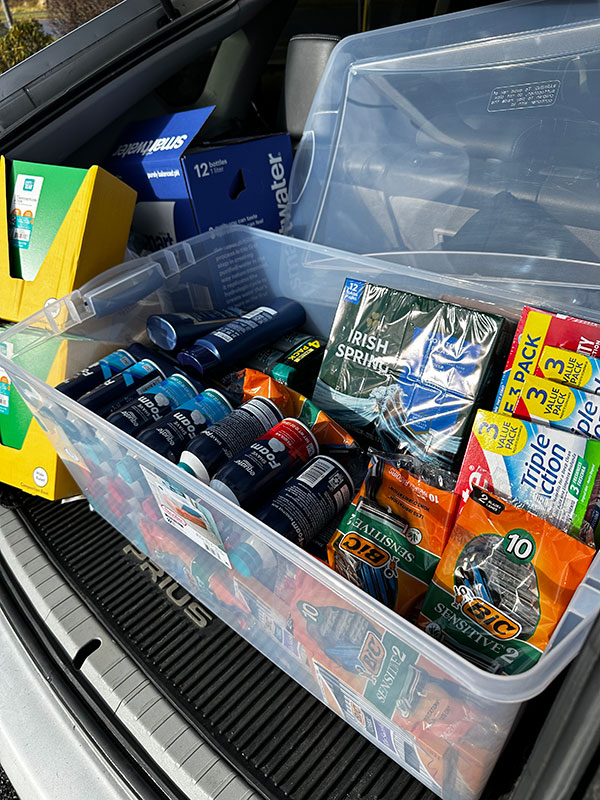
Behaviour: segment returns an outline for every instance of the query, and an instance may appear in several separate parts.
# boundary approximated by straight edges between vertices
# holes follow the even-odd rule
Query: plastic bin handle
[[[293,206],[300,201],[309,182],[313,168],[315,155],[315,140],[314,131],[305,131],[298,145],[294,161],[293,170],[293,179],[290,180],[290,184],[293,188],[293,195],[290,199]]]
[[[94,313],[97,318],[102,318],[123,310],[151,294],[162,286],[166,277],[164,268],[156,261],[148,256],[133,262],[127,262],[111,269],[88,282],[81,287],[79,291],[85,305]]]
[[[565,638],[575,627],[590,628],[600,609],[600,580],[591,577],[579,586],[572,599],[566,612],[561,619],[552,637],[548,650],[555,646]]]

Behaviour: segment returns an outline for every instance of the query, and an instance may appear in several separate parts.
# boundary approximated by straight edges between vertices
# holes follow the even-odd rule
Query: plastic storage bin
[[[438,298],[451,298],[489,306],[491,297],[505,312],[516,316],[535,290],[536,300],[560,311],[578,310],[587,317],[599,319],[598,287],[585,264],[479,255],[480,282],[446,276],[453,254],[429,254],[425,270],[403,267],[233,225],[117,268],[1,334],[0,343],[12,345],[13,357],[0,356],[0,362],[96,510],[218,616],[430,788],[448,800],[465,800],[479,796],[522,703],[542,691],[578,652],[600,604],[600,564],[597,560],[577,591],[549,649],[529,672],[510,677],[488,674],[445,647],[182,470],[47,385],[35,373],[35,352],[52,344],[69,349],[73,370],[143,334],[146,317],[151,313],[186,309],[200,297],[220,305],[239,300],[240,287],[247,305],[281,294],[295,297],[306,306],[310,331],[327,336],[345,277],[362,278]],[[259,554],[251,575],[231,567],[230,551],[245,542]],[[498,271],[513,277],[506,289],[491,282]],[[583,284],[580,295],[561,284],[567,274],[571,284]],[[547,278],[533,283],[528,276],[532,268]]]
[[[335,49],[309,115],[290,181],[291,206],[289,232],[297,238],[385,258],[398,252],[439,250],[533,254],[597,262],[600,258],[600,205],[596,182],[600,116],[596,100],[600,86],[600,8],[596,2],[521,2],[504,4],[349,37]]]

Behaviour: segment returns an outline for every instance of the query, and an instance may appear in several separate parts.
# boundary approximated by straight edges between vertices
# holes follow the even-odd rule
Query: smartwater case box
[[[551,347],[576,352],[595,359],[600,353],[600,324],[564,315],[555,314],[525,306],[523,310],[504,371],[493,410],[505,414],[513,414],[516,402],[519,398],[525,377],[529,375],[537,374],[543,377],[544,373],[540,368],[540,361],[544,348]],[[548,374],[553,380],[557,378]]]
[[[191,148],[192,142],[201,131],[215,107],[203,108],[155,118],[128,126],[105,163],[105,167],[137,190],[138,198],[132,229],[141,239],[142,246],[151,251],[174,243],[222,224],[232,222],[281,232],[288,198],[288,178],[292,160],[291,142],[287,134],[235,140]]]

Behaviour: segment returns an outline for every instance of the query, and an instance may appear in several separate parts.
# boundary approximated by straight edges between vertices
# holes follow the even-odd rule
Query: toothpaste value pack
[[[544,423],[552,427],[569,431],[588,438],[600,439],[600,399],[592,393],[534,376],[526,376],[520,396],[516,403],[514,415],[521,419]]]
[[[590,520],[594,512],[600,457],[600,443],[566,431],[488,411],[478,410],[459,475],[456,490],[461,496],[461,503],[466,502],[473,487],[479,486],[543,518],[559,529],[572,534],[588,544],[593,544],[594,533]]]
[[[542,351],[540,359],[536,370],[536,374],[553,381],[569,385],[587,392],[600,393],[600,360],[584,354],[546,345]]]
[[[574,364],[556,365],[550,360],[557,357],[554,353],[548,354],[548,348],[555,348],[576,353],[594,360],[600,355],[600,324],[564,315],[554,314],[529,307],[524,307],[504,371],[494,407],[494,411],[510,415],[514,413],[516,402],[520,396],[525,378],[535,374],[568,383],[573,383],[572,378],[579,373],[579,368]],[[589,361],[589,369],[583,371],[582,377],[587,385],[577,384],[583,388],[594,390],[598,385],[594,380],[597,362]]]

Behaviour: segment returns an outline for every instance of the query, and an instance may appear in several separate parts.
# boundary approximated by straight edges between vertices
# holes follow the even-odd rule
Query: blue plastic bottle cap
[[[229,554],[230,560],[233,567],[243,576],[248,578],[260,572],[263,565],[261,557],[253,547],[247,543],[243,543]]]
[[[234,492],[228,485],[217,479],[213,479],[210,483],[210,487],[229,500],[235,504],[239,506],[239,502]]]
[[[196,477],[194,472],[192,468],[186,463],[182,461],[178,462],[178,467],[182,469],[191,475],[195,476]]]
[[[162,349],[169,350],[175,349],[177,345],[177,334],[172,324],[159,315],[151,315],[147,321],[147,333],[152,342]]]
[[[195,343],[188,348],[180,352],[177,356],[179,363],[195,370],[199,375],[203,375],[206,370],[218,366],[221,360],[213,351],[201,344]]]

